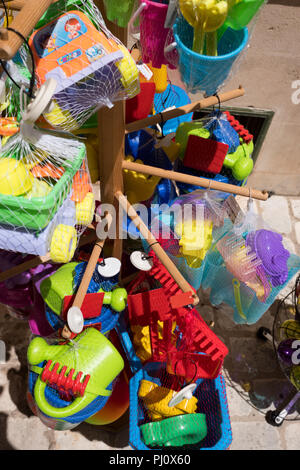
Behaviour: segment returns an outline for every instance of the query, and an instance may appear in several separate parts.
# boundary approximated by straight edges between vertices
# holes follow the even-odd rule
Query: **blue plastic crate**
[[[205,379],[199,379],[197,382],[198,387],[194,393],[198,400],[198,405],[197,412],[205,414],[207,423],[207,435],[203,441],[199,444],[199,450],[224,450],[228,449],[232,441],[232,433],[227,400],[225,381],[221,373],[215,380]],[[142,403],[138,397],[139,384],[142,379],[150,380],[161,385],[159,376],[164,364],[154,363],[148,363],[133,376],[130,381],[130,416],[129,443],[133,449],[140,450],[155,450],[146,446],[142,441],[139,426],[145,423],[145,413]]]

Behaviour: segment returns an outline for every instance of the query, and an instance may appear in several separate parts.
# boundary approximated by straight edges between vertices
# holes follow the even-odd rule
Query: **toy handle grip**
[[[131,18],[128,24],[128,30],[130,35],[134,35],[136,33],[134,30],[134,23],[140,15],[143,10],[147,7],[147,4],[144,2],[142,2],[138,9],[135,12]]]
[[[53,2],[53,0],[27,0],[22,8],[11,23],[10,28],[11,28],[19,32],[26,38],[29,36],[37,23],[49,7]],[[4,28],[0,28],[0,58],[4,60],[9,60],[15,55],[22,44],[23,40],[17,34],[12,31],[9,31]]]
[[[50,405],[46,399],[45,395],[45,391],[47,384],[41,380],[40,375],[37,379],[34,390],[34,398],[37,405],[41,412],[48,416],[59,419],[69,417],[83,410],[87,406],[96,398],[96,394],[87,393],[87,391],[83,397],[76,398],[69,406],[62,408],[57,408]],[[104,389],[99,391],[99,395],[104,396],[110,396],[112,392],[109,390]]]
[[[244,314],[241,301],[240,290],[240,281],[239,283],[238,279],[234,278],[232,281],[234,292],[235,301],[238,313],[243,319],[247,319],[246,315]]]

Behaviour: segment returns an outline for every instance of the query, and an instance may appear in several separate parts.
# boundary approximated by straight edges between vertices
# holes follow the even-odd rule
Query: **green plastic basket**
[[[20,196],[16,197],[14,196],[0,195],[0,223],[9,226],[19,227],[33,230],[40,231],[48,225],[53,218],[59,208],[63,203],[70,191],[72,183],[72,179],[80,168],[86,155],[85,145],[83,145],[72,165],[67,168],[62,176],[47,196],[28,199]]]

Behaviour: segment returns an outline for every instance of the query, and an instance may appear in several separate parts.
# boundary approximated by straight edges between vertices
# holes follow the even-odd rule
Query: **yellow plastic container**
[[[168,85],[167,65],[161,65],[163,66],[159,69],[154,67],[150,64],[148,64],[148,65],[151,70],[153,74],[153,77],[152,77],[156,87],[156,93],[163,93],[166,89]]]
[[[23,163],[12,158],[0,158],[0,193],[3,194],[13,196],[18,196],[23,195],[31,191],[33,184],[33,178]]]
[[[83,201],[76,203],[76,221],[78,225],[88,226],[88,225],[92,223],[94,215],[95,209],[95,200],[94,196],[92,192],[88,192]]]
[[[176,393],[175,391],[158,385],[153,382],[146,380],[141,380],[138,395],[143,401],[150,419],[153,421],[159,421],[166,418],[186,414],[195,413],[197,409],[197,404],[198,400],[195,396],[190,399],[185,399],[183,400],[175,406],[169,407],[168,405],[170,401]]]

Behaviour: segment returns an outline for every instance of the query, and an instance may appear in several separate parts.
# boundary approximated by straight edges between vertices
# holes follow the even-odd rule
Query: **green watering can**
[[[249,23],[257,13],[259,9],[265,2],[265,0],[229,0],[229,9],[226,20],[222,26],[218,31],[218,42],[225,32],[228,27],[229,27],[235,30],[240,30],[247,26]]]
[[[106,337],[94,328],[88,328],[67,344],[59,345],[49,345],[42,337],[37,337],[32,340],[28,348],[27,357],[30,369],[38,375],[33,394],[36,404],[42,413],[50,417],[61,419],[72,416],[80,412],[90,404],[99,396],[110,396],[112,392],[106,388],[118,375],[124,369],[124,362],[118,351]],[[57,408],[49,404],[45,396],[45,391],[47,383],[54,388],[59,388],[75,396],[74,401],[64,408]],[[36,365],[47,360],[47,365],[42,368]]]

